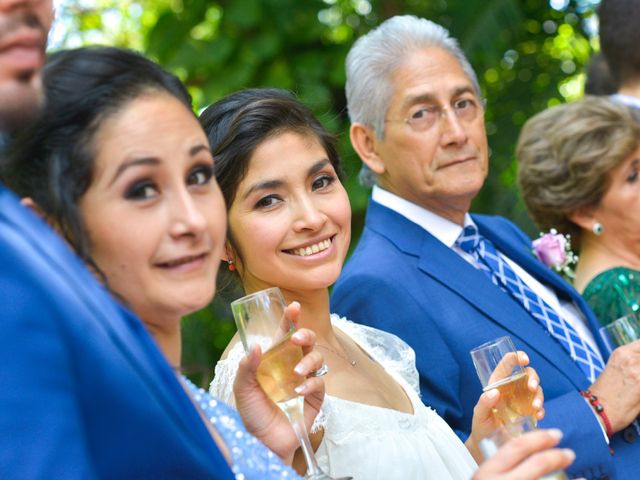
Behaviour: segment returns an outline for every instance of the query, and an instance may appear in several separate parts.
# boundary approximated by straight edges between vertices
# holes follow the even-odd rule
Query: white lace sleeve
[[[420,394],[419,383],[419,377],[416,365],[415,351],[405,342],[395,335],[381,330],[355,323],[332,313],[332,324],[347,334],[388,371],[392,371],[403,378],[416,393]]]
[[[227,357],[221,360],[216,364],[215,369],[214,377],[210,385],[209,392],[229,405],[235,408],[235,400],[233,392],[233,387],[239,363],[245,355],[242,343],[238,341],[228,352]]]

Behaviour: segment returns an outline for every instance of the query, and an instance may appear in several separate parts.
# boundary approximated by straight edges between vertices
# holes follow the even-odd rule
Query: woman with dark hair
[[[180,318],[209,304],[215,292],[215,279],[223,250],[226,220],[223,200],[213,174],[214,164],[207,139],[192,111],[190,97],[177,78],[138,54],[114,48],[98,47],[66,51],[53,55],[44,70],[43,79],[47,102],[42,118],[19,138],[13,161],[4,172],[6,183],[63,236],[84,262],[91,266],[110,291],[138,315],[177,375],[171,381],[180,383],[195,409],[208,427],[210,437],[225,456],[237,478],[271,479],[296,477],[295,473],[247,432],[236,412],[195,386],[179,373],[181,347]],[[255,378],[259,354],[256,350],[240,367],[237,402],[248,428],[285,460],[291,461],[298,442],[283,413],[263,394]],[[314,333],[301,329],[292,339],[308,352],[298,366],[306,376],[322,365],[321,354],[309,351],[314,342]],[[96,454],[106,454],[121,473],[114,478],[147,478],[144,462],[128,465],[111,448]],[[322,380],[311,377],[304,383],[310,421],[318,410],[323,396]],[[185,478],[186,471],[163,471],[163,478]],[[297,317],[296,305],[289,307],[289,316]]]
[[[287,301],[298,300],[302,306],[300,324],[314,331],[329,369],[325,378],[327,393],[322,410],[312,430],[312,439],[321,468],[333,477],[350,475],[357,479],[420,478],[469,479],[476,466],[481,459],[476,442],[497,426],[490,410],[498,401],[497,390],[483,394],[476,408],[473,432],[467,443],[468,450],[442,419],[420,401],[414,351],[395,335],[353,323],[330,312],[328,289],[338,278],[349,245],[351,214],[348,197],[341,183],[340,162],[334,142],[310,110],[285,91],[270,89],[250,89],[232,94],[207,108],[199,118],[209,137],[216,164],[216,175],[227,203],[229,227],[224,258],[247,294],[273,286],[280,287]],[[217,366],[211,392],[233,403],[232,387],[237,367],[244,355],[241,344],[234,338]],[[542,416],[541,391],[534,401],[532,412]],[[538,390],[537,375],[532,372],[529,389]],[[304,462],[299,463],[293,462],[299,472],[304,470]]]

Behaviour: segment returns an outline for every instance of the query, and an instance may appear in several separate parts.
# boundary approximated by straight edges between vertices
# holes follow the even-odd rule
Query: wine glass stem
[[[307,465],[307,474],[310,478],[320,473],[313,451],[305,424],[304,420],[303,409],[304,401],[303,397],[298,397],[288,401],[282,408],[293,428],[303,452]]]

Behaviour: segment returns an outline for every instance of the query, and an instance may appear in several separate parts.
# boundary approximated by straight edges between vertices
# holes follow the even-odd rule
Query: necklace
[[[353,367],[357,366],[357,361],[352,359],[349,359],[347,355],[336,350],[328,346],[323,345],[316,342],[316,346],[327,350],[333,353],[348,363]],[[338,339],[338,343],[340,343],[343,350],[345,350],[340,341]]]

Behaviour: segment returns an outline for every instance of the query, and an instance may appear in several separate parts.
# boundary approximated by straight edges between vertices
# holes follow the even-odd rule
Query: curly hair
[[[579,246],[580,228],[567,217],[579,209],[598,205],[610,184],[609,172],[632,154],[640,145],[640,125],[635,121],[629,108],[604,97],[586,97],[579,101],[554,107],[539,113],[526,122],[520,134],[516,149],[516,156],[518,163],[518,180],[524,200],[530,214],[540,229],[544,231],[553,228],[572,235],[575,246]]]

